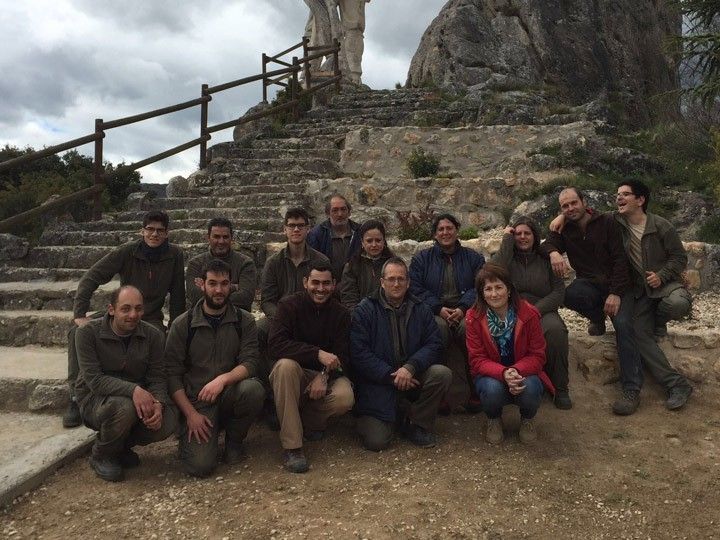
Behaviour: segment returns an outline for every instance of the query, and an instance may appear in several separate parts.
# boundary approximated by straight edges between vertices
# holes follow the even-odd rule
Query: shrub
[[[423,148],[419,148],[414,148],[408,157],[406,163],[409,170],[414,178],[420,178],[434,176],[438,173],[440,165],[440,157],[431,153],[426,153]]]
[[[462,240],[468,240],[477,239],[479,235],[479,231],[478,231],[477,227],[472,226],[468,226],[460,229],[458,236]]]
[[[399,223],[398,230],[398,236],[400,240],[414,240],[419,242],[433,239],[430,230],[430,225],[434,217],[435,213],[427,204],[425,208],[417,211],[396,211],[396,215]]]

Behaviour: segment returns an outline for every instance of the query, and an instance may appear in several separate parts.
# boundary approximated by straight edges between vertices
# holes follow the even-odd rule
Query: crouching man
[[[226,263],[214,258],[202,269],[200,286],[204,296],[194,307],[176,319],[170,328],[165,353],[170,395],[182,413],[184,421],[181,425],[179,443],[181,460],[186,471],[191,475],[201,477],[209,476],[217,466],[218,442],[220,431],[225,430],[224,462],[233,463],[245,458],[243,442],[254,419],[262,408],[265,391],[256,376],[258,360],[257,332],[254,319],[250,313],[229,304],[231,267]]]
[[[143,296],[135,286],[123,286],[112,293],[111,302],[103,318],[92,320],[77,330],[75,340],[79,369],[76,391],[81,416],[86,426],[98,431],[90,459],[91,466],[99,477],[108,481],[118,481],[123,479],[123,469],[138,466],[140,462],[139,457],[131,448],[136,445],[145,445],[165,439],[175,431],[177,424],[177,413],[169,403],[163,356],[164,336],[162,332],[150,324],[141,320],[144,312]]]
[[[451,383],[452,373],[448,367],[440,364],[443,348],[440,331],[430,308],[408,292],[409,285],[408,268],[402,259],[395,257],[387,260],[382,269],[380,291],[364,300],[354,309],[351,328],[351,364],[356,385],[357,402],[355,411],[358,415],[357,428],[366,449],[377,451],[387,448],[397,427],[402,435],[418,446],[428,448],[437,444],[433,430],[439,405]]]

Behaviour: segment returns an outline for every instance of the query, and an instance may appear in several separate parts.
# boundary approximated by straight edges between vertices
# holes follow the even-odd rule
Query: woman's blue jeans
[[[542,381],[535,375],[525,377],[525,390],[519,395],[512,395],[505,383],[491,377],[478,377],[473,381],[484,411],[488,419],[495,419],[501,417],[503,406],[512,404],[517,405],[520,410],[521,418],[530,419],[535,416],[540,405],[544,389]]]

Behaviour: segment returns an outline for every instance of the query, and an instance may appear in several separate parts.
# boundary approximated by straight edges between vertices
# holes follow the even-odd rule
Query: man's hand
[[[443,307],[440,310],[439,314],[442,319],[448,322],[449,322],[450,317],[453,312],[453,308]]]
[[[90,322],[91,318],[89,317],[82,317],[78,318],[75,318],[73,321],[76,326],[79,327],[85,326],[86,324]]]
[[[161,403],[156,401],[154,404],[153,414],[148,418],[143,419],[143,423],[149,430],[153,431],[157,431],[161,427],[162,423],[162,413],[163,409]]]
[[[650,287],[654,289],[658,288],[662,285],[662,281],[658,275],[654,272],[650,271],[646,271],[646,281]]]
[[[220,375],[206,384],[200,391],[198,394],[198,400],[210,403],[214,403],[215,401],[223,390],[225,386],[225,381],[223,375]]]
[[[605,302],[604,307],[604,313],[607,315],[612,317],[616,315],[619,311],[621,303],[621,297],[615,294],[609,294]]]
[[[306,390],[310,399],[315,400],[322,399],[327,393],[327,375],[323,373],[319,373],[311,382],[308,386]]]
[[[464,312],[463,312],[462,308],[456,308],[452,310],[450,315],[448,321],[449,322],[455,325],[459,324],[462,320],[464,316]]]
[[[142,420],[149,418],[153,415],[156,400],[151,393],[139,386],[136,386],[133,392],[132,398],[138,418]]]
[[[319,350],[318,355],[318,359],[322,365],[326,367],[330,370],[336,369],[340,367],[340,362],[338,357],[334,354],[321,350]]]
[[[401,391],[406,391],[416,387],[420,384],[418,380],[414,378],[410,371],[403,367],[390,374],[394,379],[393,384]]]
[[[205,443],[209,441],[213,425],[209,418],[195,411],[194,411],[187,417],[188,437],[188,442],[191,442],[194,435],[198,443]]]
[[[548,227],[549,231],[552,232],[561,233],[564,227],[565,223],[565,215],[560,214],[551,221]]]
[[[563,256],[557,251],[552,251],[549,256],[552,267],[555,274],[559,277],[563,278],[568,274],[569,268]]]

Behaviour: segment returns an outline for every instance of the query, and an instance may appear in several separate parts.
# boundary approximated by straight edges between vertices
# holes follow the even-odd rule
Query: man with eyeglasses
[[[389,446],[397,425],[401,434],[417,446],[427,448],[435,446],[436,438],[433,432],[439,405],[451,384],[452,374],[449,368],[441,364],[443,347],[441,336],[432,309],[408,292],[409,287],[408,268],[402,258],[392,257],[383,264],[380,291],[362,300],[353,313],[350,336],[351,366],[355,383],[357,428],[366,449],[379,452]]]
[[[333,271],[333,275],[337,282],[341,280],[344,267],[349,260],[360,248],[360,239],[356,233],[360,224],[349,219],[352,207],[344,196],[337,194],[333,194],[326,200],[325,211],[328,219],[317,225],[308,233],[307,240],[309,245],[330,259]]]
[[[232,248],[233,228],[231,222],[227,218],[218,217],[210,220],[207,227],[209,248],[207,252],[191,258],[188,263],[186,273],[186,290],[188,303],[187,308],[191,310],[202,297],[202,291],[200,287],[202,282],[201,273],[204,266],[212,259],[220,259],[231,266],[231,292],[229,300],[235,307],[250,311],[255,295],[257,280],[255,263],[252,258],[237,251]]]
[[[167,294],[170,293],[170,323],[185,310],[184,256],[180,246],[168,243],[169,217],[164,211],[150,211],[144,215],[140,240],[127,243],[110,252],[93,265],[80,280],[76,293],[73,308],[74,325],[68,334],[68,380],[71,396],[71,401],[63,417],[63,427],[78,427],[82,422],[75,394],[75,384],[78,374],[78,361],[75,346],[75,335],[77,328],[86,325],[91,319],[101,317],[102,312],[88,316],[91,298],[99,286],[112,280],[115,275],[119,273],[121,285],[132,285],[140,291],[144,300],[144,311],[143,320],[165,332],[162,310]]]

